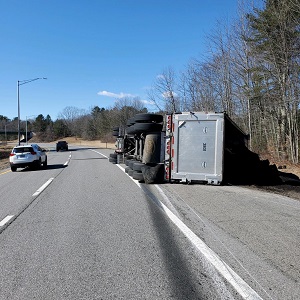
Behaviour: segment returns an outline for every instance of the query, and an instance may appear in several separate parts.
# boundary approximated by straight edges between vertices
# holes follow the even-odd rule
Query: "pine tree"
[[[264,106],[263,105],[264,112],[269,120],[266,130],[272,133],[272,139],[270,145],[277,150],[277,157],[283,159],[288,159],[294,162],[298,162],[299,157],[298,150],[298,139],[297,112],[299,105],[299,88],[300,63],[299,59],[300,49],[300,28],[299,24],[300,16],[300,0],[266,0],[264,10],[255,9],[254,14],[247,15],[253,32],[253,36],[249,42],[252,47],[253,53],[259,64],[255,71],[260,75],[259,77],[261,81],[259,85],[264,87],[261,96]]]

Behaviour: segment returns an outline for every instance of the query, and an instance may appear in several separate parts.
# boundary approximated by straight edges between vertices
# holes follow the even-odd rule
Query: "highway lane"
[[[50,176],[54,178],[50,185],[36,197],[32,202],[0,235],[0,299],[220,299],[243,299],[201,254],[172,222],[155,202],[145,195],[144,191],[116,166],[109,163],[106,157],[111,151],[107,150],[71,149],[71,158],[67,167],[61,169],[43,170],[39,172],[20,172],[17,176],[34,176],[42,181]],[[67,157],[62,153],[50,153],[49,157],[53,154],[53,164],[61,164]],[[7,173],[1,176],[1,181],[11,180],[6,178],[16,174]],[[29,198],[36,185],[27,193]],[[23,185],[28,182],[24,178]]]
[[[29,168],[21,168],[17,169],[17,172],[12,172],[8,169],[0,171],[0,189],[1,193],[0,200],[0,222],[7,215],[16,214],[26,207],[33,199],[33,194],[46,182],[51,178],[55,178],[64,168],[64,164],[68,162],[71,152],[55,152],[55,145],[45,144],[47,150],[48,166],[46,170],[33,170]]]
[[[0,268],[6,272],[1,276],[0,291],[10,299],[113,299],[260,299],[298,299],[300,294],[299,285],[300,273],[299,221],[300,202],[280,196],[238,187],[169,184],[159,185],[139,185],[124,173],[121,166],[110,164],[107,159],[111,149],[88,149],[71,147],[71,152],[48,152],[53,165],[60,165],[71,156],[70,163],[65,167],[17,174],[41,177],[41,183],[51,175],[55,179],[32,203],[0,236]],[[205,242],[214,252],[206,253],[198,238]],[[7,180],[12,174],[7,173],[0,177],[0,182]],[[233,283],[229,284],[227,276],[237,274]],[[249,298],[242,294],[244,290],[246,294],[254,292]],[[217,254],[222,259],[214,261]],[[245,288],[245,281],[249,286]]]

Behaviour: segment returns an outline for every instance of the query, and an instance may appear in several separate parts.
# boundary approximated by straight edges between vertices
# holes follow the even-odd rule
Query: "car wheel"
[[[43,168],[46,169],[47,167],[47,158],[46,158],[43,164]]]
[[[36,169],[40,169],[42,165],[41,159],[39,159],[34,165],[34,166]]]
[[[11,166],[11,171],[14,172],[17,170],[17,167],[13,166]]]

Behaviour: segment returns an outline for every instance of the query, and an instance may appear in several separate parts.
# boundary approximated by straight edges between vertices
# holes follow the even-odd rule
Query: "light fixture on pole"
[[[46,78],[39,78],[41,77],[37,78],[26,80],[19,81],[18,79],[17,84],[17,91],[18,107],[18,145],[20,145],[20,105],[19,90],[19,86],[22,85],[41,79],[48,79]]]

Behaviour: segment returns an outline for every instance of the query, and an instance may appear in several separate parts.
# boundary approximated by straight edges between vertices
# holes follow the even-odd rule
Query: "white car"
[[[44,168],[48,167],[47,166],[47,159],[46,150],[41,148],[36,144],[32,144],[30,145],[25,145],[15,146],[10,154],[9,160],[12,173],[13,172],[14,172],[19,168],[23,168],[28,166],[30,167],[39,168],[43,165]]]

